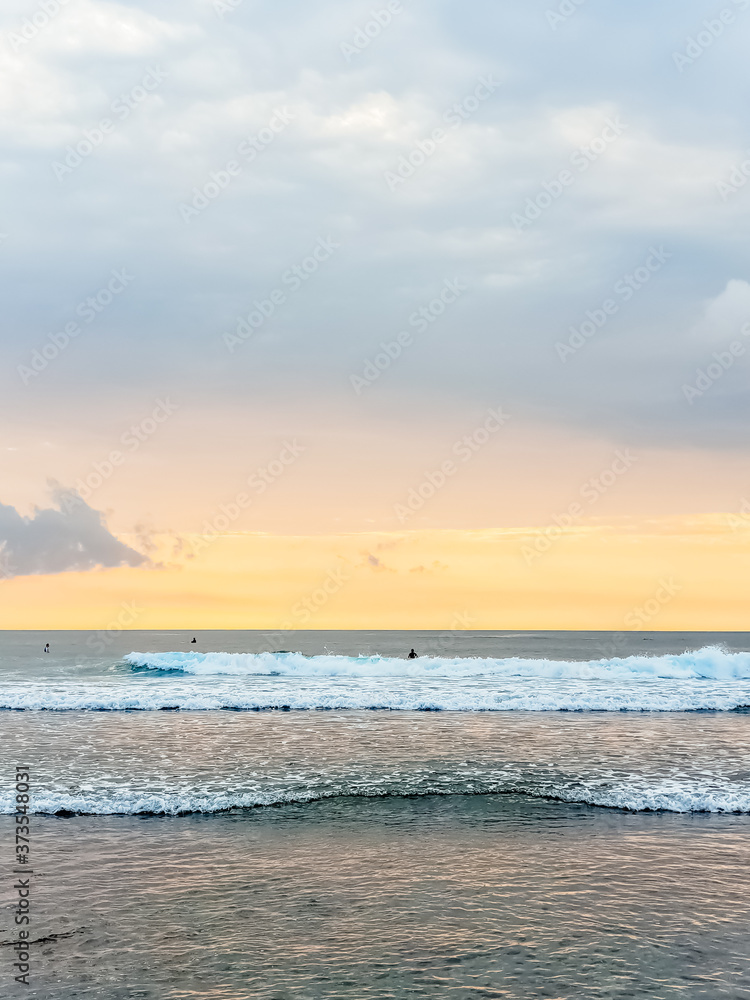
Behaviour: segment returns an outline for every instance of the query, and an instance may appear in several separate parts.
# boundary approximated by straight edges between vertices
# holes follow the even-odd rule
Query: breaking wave
[[[49,791],[33,796],[32,813],[46,815],[140,815],[171,816],[214,813],[291,804],[302,804],[334,798],[391,798],[464,795],[516,795],[539,800],[553,801],[634,812],[715,813],[750,814],[750,788],[730,785],[722,787],[667,780],[650,785],[631,781],[611,782],[604,786],[596,782],[569,781],[541,783],[511,777],[503,780],[475,780],[468,783],[439,781],[432,785],[423,782],[416,786],[407,781],[388,789],[379,782],[369,787],[358,784],[348,787],[345,783],[332,787],[257,790],[241,793],[190,790],[154,792],[124,788],[97,795]],[[0,814],[11,815],[16,807],[8,794],[0,797]]]
[[[502,659],[425,657],[412,661],[388,657],[305,656],[299,653],[232,654],[228,653],[131,653],[99,678],[62,677],[0,685],[0,710],[33,711],[271,711],[316,711],[555,712],[667,712],[748,710],[750,706],[750,652],[731,653],[718,647],[707,647],[697,651],[663,656],[635,656],[584,661],[511,658]]]
[[[265,653],[131,652],[124,660],[134,668],[202,676],[273,676],[319,678],[406,678],[419,679],[442,678],[450,679],[483,678],[505,679],[518,678],[537,678],[565,680],[692,679],[729,681],[750,679],[750,652],[729,652],[719,647],[713,646],[679,654],[605,658],[580,662],[548,659],[435,657],[427,656],[414,660],[375,656],[350,657],[337,655],[306,656],[300,653]]]

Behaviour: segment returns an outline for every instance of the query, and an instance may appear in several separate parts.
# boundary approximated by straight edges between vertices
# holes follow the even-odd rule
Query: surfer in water
[[[195,644],[197,640],[196,639],[194,636],[191,641],[191,644]]]
[[[414,648],[412,648],[408,656],[408,659],[414,659],[418,658],[418,653],[417,655]]]
[[[50,647],[49,643],[46,643],[44,649],[44,653],[49,653],[50,651]]]

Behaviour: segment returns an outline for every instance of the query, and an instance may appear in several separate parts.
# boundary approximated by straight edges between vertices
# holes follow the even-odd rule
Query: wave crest
[[[485,677],[494,679],[539,678],[550,680],[640,680],[650,679],[731,681],[750,679],[750,652],[730,652],[717,645],[678,654],[605,658],[586,661],[571,661],[546,659],[500,658],[422,657],[414,661],[393,657],[328,655],[306,656],[300,653],[150,652],[132,652],[124,658],[132,667],[164,672],[177,672],[197,676],[273,676],[319,678],[361,678],[464,679]]]
[[[604,786],[577,781],[543,786],[516,778],[502,781],[474,781],[467,785],[457,783],[453,788],[442,784],[385,788],[380,784],[369,787],[347,787],[346,782],[334,788],[256,790],[244,793],[221,792],[211,793],[197,789],[174,792],[149,792],[124,788],[100,795],[84,795],[50,791],[34,796],[32,813],[46,815],[138,815],[175,816],[193,814],[206,814],[292,804],[303,804],[335,798],[407,798],[435,796],[480,795],[518,795],[526,798],[634,812],[648,812],[750,814],[750,789],[738,787],[699,786],[691,782],[665,781],[643,786],[629,780]],[[0,814],[12,814],[16,806],[9,795],[1,795]]]

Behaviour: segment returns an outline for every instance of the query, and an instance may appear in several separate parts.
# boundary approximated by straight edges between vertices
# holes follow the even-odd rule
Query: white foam
[[[581,662],[545,659],[501,658],[422,657],[415,660],[374,656],[351,657],[334,655],[305,656],[299,653],[265,653],[131,652],[124,659],[133,666],[158,671],[176,671],[197,676],[259,676],[369,678],[397,677],[402,678],[532,678],[571,680],[679,679],[732,680],[750,679],[750,652],[729,652],[716,646],[679,654],[606,658]]]
[[[388,677],[381,679],[332,678],[248,677],[240,681],[214,677],[145,676],[96,682],[69,681],[54,683],[0,684],[0,709],[66,711],[150,711],[176,709],[184,711],[239,710],[375,710],[400,711],[495,712],[505,711],[638,712],[730,711],[750,705],[750,682],[727,681],[644,679],[575,681],[526,678],[417,679]]]
[[[96,679],[65,679],[0,684],[0,709],[68,711],[186,710],[367,710],[479,712],[493,711],[672,712],[704,710],[727,711],[750,706],[750,653],[730,653],[714,646],[693,652],[666,656],[638,656],[579,662],[542,659],[424,658],[414,661],[379,657],[307,656],[297,653],[236,654],[220,653],[130,653],[126,659],[134,670]]]
[[[33,814],[132,815],[176,815],[194,813],[213,813],[230,810],[315,801],[336,797],[375,798],[478,794],[515,794],[535,799],[554,800],[636,812],[649,811],[723,813],[750,813],[750,788],[733,785],[710,785],[685,780],[657,781],[652,787],[645,781],[625,780],[604,785],[595,782],[575,781],[538,783],[508,776],[505,780],[471,781],[469,786],[456,782],[452,788],[441,783],[416,787],[407,782],[390,788],[380,782],[370,787],[343,782],[334,787],[288,788],[259,789],[243,793],[219,792],[185,789],[176,792],[136,790],[123,787],[100,794],[75,794],[59,791],[43,791],[33,796],[32,809]],[[9,815],[15,811],[15,803],[8,793],[0,796],[0,814]]]

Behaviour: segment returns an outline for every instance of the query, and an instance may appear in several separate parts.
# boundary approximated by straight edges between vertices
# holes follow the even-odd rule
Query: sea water
[[[7,904],[1,909],[0,994],[67,1000],[74,997],[223,998],[557,997],[750,997],[750,635],[554,633],[203,633],[129,632],[115,638],[94,633],[1,633],[0,638],[0,838]],[[13,885],[14,783],[17,764],[30,771],[31,923],[30,987],[13,982]]]

